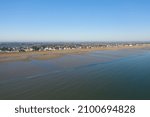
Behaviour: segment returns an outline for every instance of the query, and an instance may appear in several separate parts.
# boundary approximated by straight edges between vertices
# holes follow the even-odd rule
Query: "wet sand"
[[[47,100],[51,99],[56,100],[60,99],[63,100],[67,99],[70,100],[90,100],[95,99],[99,100],[114,99],[122,100],[129,99],[127,100],[138,99],[150,99],[150,92],[149,94],[150,86],[149,84],[150,80],[150,75],[149,71],[150,67],[150,47],[146,48],[126,49],[109,50],[105,50],[90,52],[82,54],[72,54],[66,55],[62,57],[58,57],[54,59],[44,60],[19,61],[13,62],[8,62],[0,63],[0,99],[23,100],[30,100],[34,99],[39,100]]]
[[[146,48],[150,48],[150,44],[141,44],[143,45],[127,46],[121,46],[105,47],[97,47],[85,49],[77,49],[63,50],[47,51],[43,51],[27,52],[20,52],[12,53],[14,52],[10,53],[0,53],[0,62],[4,62],[21,61],[38,60],[45,60],[61,57],[65,55],[72,54],[83,54],[89,52],[100,50],[110,50],[127,49]]]

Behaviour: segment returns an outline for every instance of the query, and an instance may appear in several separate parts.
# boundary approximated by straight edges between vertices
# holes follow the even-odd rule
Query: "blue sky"
[[[150,41],[150,0],[0,0],[0,41]]]

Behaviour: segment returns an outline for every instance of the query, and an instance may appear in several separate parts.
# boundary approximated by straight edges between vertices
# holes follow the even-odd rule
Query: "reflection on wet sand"
[[[72,55],[68,55],[58,58],[46,60],[36,60],[24,61],[8,62],[0,63],[0,99],[150,99],[150,95],[148,92],[150,88],[149,83],[149,75],[150,63],[149,65],[150,54],[149,49],[124,49],[122,50],[107,50],[91,52],[83,54]]]

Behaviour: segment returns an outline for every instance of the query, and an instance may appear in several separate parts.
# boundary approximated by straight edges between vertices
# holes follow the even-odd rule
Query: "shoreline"
[[[121,46],[104,47],[96,47],[84,49],[76,49],[64,50],[60,50],[44,51],[39,51],[25,52],[21,52],[0,53],[0,63],[6,62],[21,61],[39,60],[46,60],[56,58],[62,57],[63,56],[72,54],[72,55],[88,53],[89,52],[95,51],[112,50],[130,49],[146,48],[150,48],[150,44],[143,44],[139,45],[129,46],[125,46],[119,45]]]

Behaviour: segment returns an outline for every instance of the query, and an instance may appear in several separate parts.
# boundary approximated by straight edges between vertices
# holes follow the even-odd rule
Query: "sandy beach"
[[[12,53],[14,52],[6,53],[0,53],[0,62],[4,62],[21,61],[38,60],[45,60],[61,57],[65,55],[72,54],[83,54],[89,52],[101,50],[113,50],[124,49],[128,49],[145,48],[150,48],[150,44],[140,44],[142,45],[128,46],[121,46],[105,47],[97,47],[85,49],[77,49],[63,50],[47,51],[41,51],[25,52],[18,52]]]

